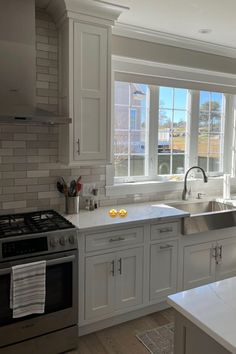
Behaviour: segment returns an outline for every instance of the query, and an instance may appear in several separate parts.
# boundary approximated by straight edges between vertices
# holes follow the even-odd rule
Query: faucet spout
[[[188,199],[187,196],[188,191],[187,190],[187,178],[190,171],[194,169],[198,169],[201,170],[201,171],[203,175],[203,179],[204,183],[207,183],[208,181],[208,177],[207,177],[205,172],[204,169],[198,166],[194,166],[190,168],[189,168],[185,174],[184,181],[184,188],[182,194],[182,200],[186,200]]]

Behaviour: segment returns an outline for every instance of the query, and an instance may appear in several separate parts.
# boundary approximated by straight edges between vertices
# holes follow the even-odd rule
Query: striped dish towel
[[[11,276],[10,301],[10,307],[13,311],[13,318],[17,318],[25,316],[32,314],[39,314],[44,313],[45,309],[45,300],[46,288],[45,284],[46,276],[46,261],[41,261],[37,262],[31,263],[21,265],[13,266]]]

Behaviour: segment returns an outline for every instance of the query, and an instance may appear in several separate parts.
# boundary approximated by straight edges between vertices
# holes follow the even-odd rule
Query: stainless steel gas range
[[[78,258],[76,229],[69,221],[53,210],[47,211],[0,216],[0,354],[56,354],[68,351],[77,347],[78,299]],[[10,307],[10,283],[12,266],[34,262],[46,259],[46,287],[45,314],[33,315],[14,319]]]

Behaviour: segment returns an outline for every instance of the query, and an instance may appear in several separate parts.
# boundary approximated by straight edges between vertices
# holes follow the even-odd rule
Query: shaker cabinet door
[[[173,293],[176,292],[177,282],[177,241],[168,241],[151,245],[150,260],[150,300],[160,300]]]
[[[208,243],[204,243],[191,246],[186,246],[184,249],[184,267],[183,271],[184,285],[183,283],[184,289],[187,289],[197,287],[215,281],[215,266],[214,249],[214,245],[210,242],[206,242]]]
[[[218,247],[218,251],[219,255],[218,258],[219,260],[217,265],[216,263],[216,281],[220,280],[235,276],[236,276],[236,238],[234,237],[232,238],[226,239],[218,241],[217,240]]]
[[[86,258],[85,281],[85,318],[86,320],[99,317],[102,317],[114,311],[115,297],[115,254],[111,253],[109,254],[90,257]]]
[[[117,265],[116,288],[116,294],[117,298],[116,303],[116,309],[122,309],[142,304],[143,282],[143,247],[122,251],[117,253]]]
[[[74,83],[73,87],[74,115],[73,119],[74,159],[76,161],[106,160],[107,154],[107,138],[108,130],[107,117],[108,119],[107,104],[108,76],[108,29],[83,23],[75,22],[74,25]]]

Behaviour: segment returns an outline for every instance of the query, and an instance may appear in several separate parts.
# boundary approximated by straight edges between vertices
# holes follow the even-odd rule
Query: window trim
[[[151,77],[158,81],[157,73],[164,68],[164,74],[168,73],[167,79],[170,80],[176,84],[189,79],[189,76],[199,84],[199,74],[201,79],[205,78],[201,84],[201,90],[210,90],[209,85],[220,85],[224,88],[227,88],[230,93],[233,89],[236,93],[236,75],[225,74],[211,71],[180,67],[164,64],[148,62],[141,60],[113,56],[113,72],[112,70],[113,86],[117,73],[127,76],[127,82],[130,74],[138,76],[143,75]],[[166,176],[156,176],[154,169],[156,164],[157,154],[155,154],[155,141],[153,137],[149,138],[149,177],[145,176],[136,178],[133,184],[131,179],[127,184],[124,178],[116,177],[116,183],[114,183],[114,168],[112,165],[108,166],[106,174],[106,195],[113,195],[112,186],[121,193],[120,187],[124,192],[127,188],[135,194],[140,188],[141,183],[143,191],[147,190],[156,191],[156,187],[161,185],[162,190],[166,188],[171,190],[176,189],[176,183],[180,185],[180,182],[173,182],[173,175],[168,180]],[[227,97],[225,115],[228,117],[225,120],[225,140],[232,143],[236,141],[236,124],[234,124],[233,133],[229,126],[234,123],[234,108],[229,105],[233,103],[236,109],[236,99],[230,94],[225,94]],[[235,177],[235,172],[234,161],[236,161],[236,147],[231,148],[233,144],[224,144],[224,165],[225,173],[232,173]],[[192,89],[190,98],[192,107],[192,117],[189,121],[189,126],[187,127],[190,131],[198,129],[198,119],[193,119],[194,116],[199,118],[199,103],[198,98],[199,92]],[[186,158],[186,169],[193,165],[197,164],[197,142],[198,134],[195,134],[195,141],[191,137],[191,143],[189,147],[190,154]],[[158,108],[158,96],[156,95],[155,109],[150,108],[150,130],[157,131],[156,120],[152,118]],[[212,172],[209,176],[219,177],[219,173]],[[176,175],[181,179],[184,175]],[[155,86],[150,84],[150,87],[155,88]],[[175,74],[172,78],[170,77],[174,72]],[[146,184],[151,188],[145,188]],[[156,82],[155,85],[162,86]],[[115,109],[112,107],[113,115]]]

